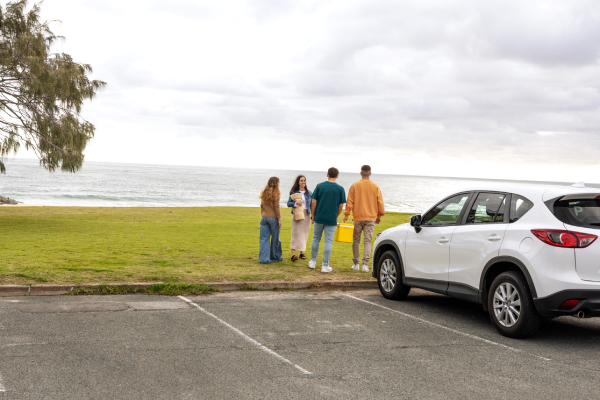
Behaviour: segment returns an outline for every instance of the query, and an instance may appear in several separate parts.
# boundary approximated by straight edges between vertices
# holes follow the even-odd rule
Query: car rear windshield
[[[560,199],[554,202],[554,215],[562,222],[570,225],[589,228],[600,229],[600,199],[576,199],[562,200]]]

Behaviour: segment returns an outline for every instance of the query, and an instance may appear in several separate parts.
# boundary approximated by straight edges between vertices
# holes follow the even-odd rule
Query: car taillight
[[[597,239],[596,235],[582,233],[563,230],[534,229],[530,231],[543,242],[556,247],[575,248],[584,248],[590,245]]]

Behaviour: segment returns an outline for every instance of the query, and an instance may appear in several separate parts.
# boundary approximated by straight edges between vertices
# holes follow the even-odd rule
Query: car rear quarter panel
[[[555,247],[544,243],[532,234],[531,229],[565,229],[564,224],[556,219],[552,213],[546,208],[544,204],[538,201],[535,207],[519,221],[509,224],[498,256],[511,256],[522,262],[527,269],[532,279],[538,298],[542,298],[564,290],[575,289],[600,289],[600,283],[582,281],[577,274],[576,270],[574,249]],[[532,246],[526,246],[527,239],[531,240]]]
[[[578,275],[580,279],[587,281],[600,282],[600,240],[596,239],[592,244],[584,248],[579,248],[575,249],[575,259],[577,275]],[[600,230],[596,229],[565,224],[567,230],[599,236],[600,234]]]

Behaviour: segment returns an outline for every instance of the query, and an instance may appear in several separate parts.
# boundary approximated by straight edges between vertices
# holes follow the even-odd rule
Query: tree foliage
[[[0,172],[5,173],[4,159],[10,154],[17,152],[21,146],[34,151],[43,167],[53,172],[58,166],[64,171],[75,172],[81,168],[84,157],[83,152],[88,142],[94,135],[95,127],[80,115],[84,100],[91,100],[106,83],[98,80],[90,80],[87,75],[93,71],[91,65],[74,62],[69,54],[49,52],[54,42],[63,38],[52,33],[47,22],[40,22],[40,2],[27,11],[27,0],[6,3],[4,8],[0,7]]]

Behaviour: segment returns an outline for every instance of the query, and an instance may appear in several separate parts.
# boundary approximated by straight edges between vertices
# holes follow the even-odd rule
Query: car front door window
[[[424,226],[439,226],[456,225],[462,210],[464,207],[469,197],[469,193],[459,194],[444,201],[437,205],[424,216],[421,225]]]

